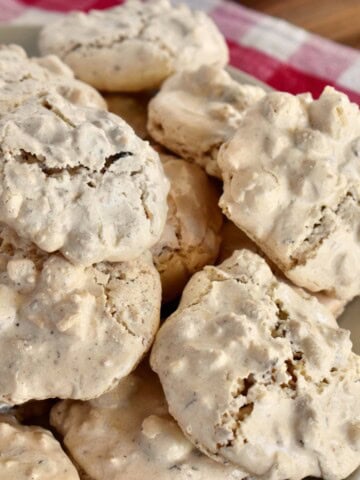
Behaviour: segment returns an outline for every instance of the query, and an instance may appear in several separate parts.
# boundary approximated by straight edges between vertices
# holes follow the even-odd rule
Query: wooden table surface
[[[304,28],[312,32],[331,39],[338,42],[360,49],[360,0],[240,0],[237,2],[244,5],[271,15],[279,17]]]

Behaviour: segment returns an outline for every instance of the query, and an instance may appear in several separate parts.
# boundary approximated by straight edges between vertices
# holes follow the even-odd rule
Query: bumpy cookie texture
[[[160,154],[165,173],[171,185],[168,197],[168,215],[164,231],[159,241],[152,249],[153,256],[155,265],[161,276],[163,295],[163,301],[169,301],[180,295],[184,286],[192,274],[202,269],[204,265],[214,263],[218,254],[220,243],[220,231],[222,224],[222,215],[218,205],[219,194],[217,188],[206,175],[200,167],[170,155]]]
[[[82,107],[75,107],[57,95],[48,95],[40,99],[31,100],[0,119],[0,220],[15,229],[19,235],[34,242],[44,251],[51,252],[59,250],[73,263],[87,265],[104,260],[113,261],[127,261],[135,258],[159,240],[164,227],[167,211],[166,199],[169,186],[157,153],[145,142],[139,139],[128,125],[120,118],[108,112]]]
[[[148,139],[149,135],[147,131],[147,109],[149,101],[151,97],[148,93],[136,94],[132,94],[110,93],[105,96],[109,111],[123,118],[134,130],[139,137],[143,139]]]
[[[197,70],[177,73],[166,81],[159,92],[152,100],[149,105],[149,111],[148,130],[154,139],[182,157],[194,161],[204,168],[210,175],[221,177],[220,169],[217,164],[217,155],[220,146],[234,134],[246,110],[265,95],[264,90],[258,87],[249,85],[243,85],[232,79],[226,71],[220,68],[212,66],[203,66]]]
[[[73,73],[68,66],[63,63],[57,56],[51,55],[40,58],[28,58],[26,53],[20,46],[14,45],[0,45],[0,115],[7,113],[23,103],[32,96],[40,96],[48,93],[52,90],[61,95],[71,102],[78,105],[103,109],[106,109],[106,103],[100,94],[92,87],[82,82],[75,79]]]
[[[296,284],[315,292],[323,291],[347,301],[360,292],[360,112],[358,106],[349,102],[347,96],[327,87],[318,100],[313,101],[310,95],[293,96],[286,93],[271,93],[247,112],[234,137],[220,149],[218,160],[224,179],[224,193],[220,202],[224,213],[256,242],[271,260]]]
[[[75,266],[60,255],[44,253],[6,228],[1,228],[0,267],[0,357],[0,401],[11,405],[20,404],[32,399],[61,398],[87,399],[95,398],[116,385],[118,381],[132,371],[150,346],[159,324],[161,296],[160,280],[149,253],[144,254],[134,261],[121,263],[100,263],[90,267]]]
[[[44,27],[40,35],[39,46],[43,54],[51,53],[56,54],[73,69],[78,78],[103,91],[139,91],[158,87],[171,73],[188,68],[195,68],[205,64],[213,64],[224,66],[228,60],[228,52],[224,38],[210,18],[204,12],[192,11],[185,5],[172,6],[168,0],[155,0],[144,3],[133,0],[124,5],[103,11],[94,10],[87,14],[76,12]]]
[[[218,259],[218,263],[220,263],[228,258],[233,254],[235,250],[247,249],[264,257],[275,275],[282,281],[287,282],[294,288],[299,288],[301,287],[296,287],[286,278],[275,264],[270,261],[253,241],[231,221],[225,221],[221,231],[221,245]],[[311,292],[318,300],[322,304],[337,318],[341,315],[345,308],[347,302],[334,296],[321,293],[317,293]],[[303,290],[301,294],[306,294]]]
[[[42,480],[79,480],[79,476],[74,466],[61,447],[50,432],[39,427],[28,427],[19,425],[13,418],[0,415],[0,478],[3,480],[27,480],[31,479]]]
[[[349,332],[339,328],[331,314],[315,299],[296,291],[276,278],[262,258],[246,249],[237,252],[218,267],[208,267],[193,276],[184,291],[179,308],[164,324],[157,336],[151,358],[153,368],[159,374],[169,405],[169,410],[192,441],[207,454],[220,461],[236,464],[249,475],[271,480],[300,479],[309,475],[331,480],[343,479],[360,465],[360,360],[351,350]]]
[[[174,420],[170,417],[165,399],[157,377],[153,373],[141,371],[124,379],[115,389],[95,400],[84,402],[63,401],[56,405],[51,412],[51,423],[64,438],[64,443],[70,454],[81,468],[94,480],[137,480],[141,479],[158,480],[241,480],[245,475],[236,467],[220,465],[202,454],[186,439]]]

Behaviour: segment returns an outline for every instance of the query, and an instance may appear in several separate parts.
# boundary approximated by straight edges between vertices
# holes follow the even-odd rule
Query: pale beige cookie
[[[360,293],[360,114],[358,105],[350,103],[346,96],[327,86],[319,99],[315,101],[308,95],[293,96],[287,93],[271,93],[246,113],[235,135],[221,148],[218,159],[224,178],[224,193],[221,199],[221,205],[225,214],[240,228],[246,232],[293,283],[314,292],[323,292],[347,301]]]
[[[71,102],[81,106],[93,107],[102,109],[106,109],[106,102],[98,92],[90,86],[82,82],[75,79],[73,73],[68,66],[63,63],[59,58],[54,55],[50,55],[39,58],[29,58],[24,50],[19,45],[0,45],[0,115],[7,113],[23,103],[32,96],[40,96],[48,93],[54,91],[61,95]]]
[[[163,295],[163,301],[169,301],[180,295],[184,286],[193,273],[201,269],[204,265],[214,263],[218,255],[221,238],[220,231],[222,224],[222,215],[218,205],[219,194],[216,187],[206,175],[200,167],[173,156],[160,154],[165,173],[170,182],[170,191],[168,197],[168,215],[164,231],[159,241],[152,249],[154,263],[161,276]]]
[[[55,53],[73,69],[78,78],[103,91],[134,92],[158,87],[172,73],[188,68],[196,68],[205,64],[225,65],[228,60],[228,50],[224,39],[214,23],[204,12],[191,10],[185,5],[172,6],[168,0],[153,0],[145,3],[133,0],[121,6],[101,11],[94,10],[87,14],[78,12],[72,13],[44,27],[40,35],[39,46],[42,54]]]
[[[261,257],[247,250],[238,251],[218,267],[207,267],[192,277],[185,289],[178,309],[165,323],[157,335],[151,358],[153,368],[159,374],[171,412],[184,431],[200,449],[218,461],[233,463],[250,475],[265,480],[297,480],[309,476],[321,477],[325,480],[340,480],[351,474],[360,464],[360,358],[351,351],[349,332],[338,327],[332,315],[314,298],[295,290],[278,280]]]
[[[19,235],[34,242],[43,250],[49,252],[60,250],[64,256],[74,263],[88,265],[101,261],[126,261],[134,259],[157,242],[163,230],[167,212],[166,198],[169,186],[157,153],[145,142],[139,139],[132,130],[121,118],[106,111],[73,106],[58,95],[53,94],[37,99],[32,99],[0,119],[0,220],[15,229]]]
[[[132,94],[110,93],[105,95],[105,99],[107,103],[109,111],[123,118],[134,130],[139,137],[143,139],[148,139],[149,135],[147,131],[147,111],[148,105],[151,95],[145,93],[137,94]]]
[[[39,427],[31,426],[31,427],[19,425],[12,417],[0,416],[0,478],[3,480],[79,480],[79,476],[74,466],[63,450],[58,442],[49,431]]]
[[[218,464],[201,453],[186,439],[174,420],[170,416],[162,390],[156,375],[147,370],[124,378],[115,389],[95,400],[84,402],[62,401],[52,408],[51,423],[62,436],[67,449],[79,466],[93,480],[241,480],[245,475],[235,467],[228,467]]]
[[[0,401],[11,405],[20,404],[32,399],[62,398],[87,399],[96,397],[115,386],[119,380],[131,372],[151,345],[159,324],[161,296],[160,280],[149,252],[132,261],[121,263],[100,263],[89,267],[75,266],[60,255],[44,253],[5,228],[0,229],[0,269]]]
[[[231,221],[227,220],[224,224],[221,231],[221,245],[218,259],[218,263],[220,263],[228,258],[233,254],[235,250],[247,249],[264,257],[275,275],[283,282],[287,282],[294,288],[300,288],[294,286],[282,273],[277,266],[267,259],[265,255],[253,241]],[[345,300],[337,298],[337,297],[320,293],[311,292],[336,318],[342,314],[347,304]]]
[[[184,158],[194,161],[204,168],[208,174],[221,177],[221,173],[217,164],[217,156],[219,148],[236,130],[246,110],[265,95],[264,89],[254,86],[241,84],[231,78],[225,70],[214,66],[202,66],[198,70],[181,72],[173,76],[166,81],[157,95],[150,101],[149,108],[148,129],[153,138],[161,144]]]

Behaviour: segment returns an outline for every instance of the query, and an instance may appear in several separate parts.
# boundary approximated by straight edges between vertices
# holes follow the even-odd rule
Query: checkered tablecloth
[[[281,20],[267,16],[231,2],[222,0],[179,0],[189,4],[194,8],[205,10],[213,18],[227,39],[231,54],[231,64],[256,77],[274,88],[295,93],[310,91],[317,97],[325,85],[332,85],[348,94],[351,99],[360,104],[360,51],[343,46],[307,32]],[[48,22],[67,11],[76,9],[86,11],[95,8],[102,9],[121,3],[120,0],[0,0],[0,22],[9,22],[17,24],[42,24]]]

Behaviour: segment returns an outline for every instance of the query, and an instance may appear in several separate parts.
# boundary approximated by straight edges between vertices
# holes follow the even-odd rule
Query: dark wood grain
[[[315,33],[333,40],[356,48],[360,48],[360,0],[242,0],[237,2],[244,5],[271,15],[282,18]]]

